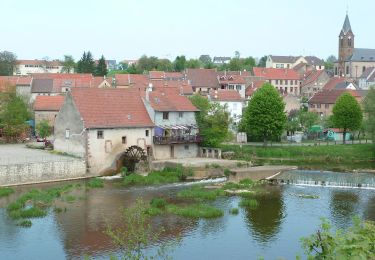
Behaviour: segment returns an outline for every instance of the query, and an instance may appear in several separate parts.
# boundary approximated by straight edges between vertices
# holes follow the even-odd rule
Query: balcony
[[[199,135],[186,135],[182,136],[167,136],[169,137],[163,136],[154,136],[153,139],[153,143],[159,145],[177,144],[194,143],[198,143],[202,141],[202,137]]]

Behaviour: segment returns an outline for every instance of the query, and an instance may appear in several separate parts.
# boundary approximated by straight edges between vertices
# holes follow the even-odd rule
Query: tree
[[[64,60],[62,61],[63,69],[62,67],[62,72],[67,73],[71,73],[73,72],[76,65],[76,64],[73,57],[70,55],[64,55]]]
[[[0,52],[0,76],[9,76],[13,75],[14,69],[15,69],[16,61],[17,58],[15,54],[11,52],[7,51],[2,51],[4,52]]]
[[[371,136],[373,141],[375,142],[375,89],[374,87],[370,87],[370,89],[363,101],[363,105],[365,116],[365,127],[366,131],[370,133]]]
[[[162,71],[173,71],[173,66],[172,62],[168,59],[158,59],[157,64],[157,70]]]
[[[44,138],[50,136],[52,133],[52,128],[47,120],[41,120],[37,125],[36,127],[39,137]]]
[[[106,76],[108,73],[107,64],[106,66],[106,61],[103,55],[102,55],[98,62],[97,66],[96,66],[94,75],[97,76]]]
[[[286,125],[286,115],[284,111],[285,105],[278,91],[269,83],[265,83],[262,87],[255,92],[247,107],[244,112],[240,126],[249,136],[262,140],[266,146],[267,141],[279,138],[284,130]]]
[[[347,131],[350,130],[354,131],[358,129],[361,125],[363,116],[360,106],[354,97],[349,93],[345,92],[337,99],[336,103],[333,108],[332,121],[335,127],[343,129],[343,140],[344,144]]]
[[[229,114],[225,108],[217,103],[210,103],[206,98],[201,96],[197,94],[190,98],[191,101],[200,111],[196,113],[196,119],[199,129],[200,133],[203,138],[202,146],[212,147],[216,147],[226,140],[229,135],[229,131],[228,129],[230,122],[230,118]]]
[[[95,71],[95,62],[92,55],[90,51],[86,52],[88,53],[84,52],[82,57],[77,63],[77,73],[94,73]]]
[[[142,73],[146,71],[148,72],[149,71],[156,70],[158,66],[158,62],[159,62],[158,58],[154,56],[147,57],[146,55],[143,55],[138,61],[136,66],[138,71],[139,71]]]
[[[240,59],[240,52],[239,51],[235,51],[234,56],[235,59]]]
[[[196,69],[201,67],[201,62],[197,59],[188,59],[190,60],[186,61],[186,68],[189,68]]]
[[[180,56],[177,56],[174,62],[174,69],[176,72],[180,72],[185,70],[186,66],[186,59],[184,55]]]
[[[330,70],[332,70],[335,62],[337,61],[336,57],[333,55],[329,55],[331,56],[327,57],[326,61],[324,63],[325,69]]]
[[[211,59],[210,55],[202,55],[199,57],[199,61],[203,64],[203,66],[209,65],[208,64],[212,63],[212,57]]]
[[[318,114],[311,112],[300,110],[298,114],[298,119],[299,123],[305,132],[307,132],[312,126],[318,122]]]
[[[264,57],[261,57],[258,63],[258,67],[266,67],[267,56],[262,56]]]

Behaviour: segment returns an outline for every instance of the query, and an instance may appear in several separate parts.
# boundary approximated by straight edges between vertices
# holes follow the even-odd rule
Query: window
[[[349,74],[349,66],[346,66],[346,74]]]
[[[103,139],[104,137],[103,131],[102,130],[98,130],[97,133],[97,139]]]
[[[126,144],[127,143],[127,139],[126,136],[122,136],[122,144]]]
[[[297,85],[298,84],[296,79],[295,81],[295,85]]]
[[[288,80],[285,80],[285,85],[288,85]]]
[[[365,68],[367,67],[363,66],[362,71],[363,72],[367,69]]]
[[[148,137],[149,135],[149,130],[145,130],[145,136]]]
[[[70,129],[66,129],[65,134],[65,138],[68,139],[70,138]]]
[[[184,148],[185,150],[189,150],[189,145],[185,145]]]
[[[278,80],[275,80],[275,84],[278,85]]]
[[[169,118],[169,112],[163,112],[163,120],[168,120]]]
[[[317,104],[317,108],[321,108],[321,104]]]
[[[328,109],[329,108],[329,104],[325,104],[325,108]]]
[[[338,68],[336,66],[335,71],[335,75],[339,74],[338,73]]]
[[[179,118],[183,118],[183,112],[179,112]]]
[[[315,105],[314,104],[310,104],[310,108],[315,108]]]
[[[236,90],[239,90],[237,91],[241,90],[241,85],[236,85]]]
[[[348,46],[351,46],[352,44],[352,39],[350,37],[348,40]]]
[[[284,84],[283,83],[283,80],[280,80],[280,85]]]

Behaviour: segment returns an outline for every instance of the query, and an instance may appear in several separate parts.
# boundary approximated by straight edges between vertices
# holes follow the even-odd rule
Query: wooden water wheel
[[[127,168],[128,172],[134,172],[136,164],[143,160],[146,160],[147,158],[145,151],[140,147],[138,146],[129,146],[131,147],[127,148],[125,152],[121,155],[120,160],[122,166]]]

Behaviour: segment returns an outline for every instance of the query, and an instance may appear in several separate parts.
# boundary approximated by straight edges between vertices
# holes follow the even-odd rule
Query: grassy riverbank
[[[315,169],[341,171],[349,171],[357,169],[375,169],[375,150],[372,144],[337,145],[336,145],[327,146],[323,144],[319,146],[291,146],[263,147],[259,146],[243,145],[242,148],[238,145],[222,145],[222,152],[234,151],[233,159],[249,161],[261,165],[265,164],[276,165],[295,165],[305,169]]]

